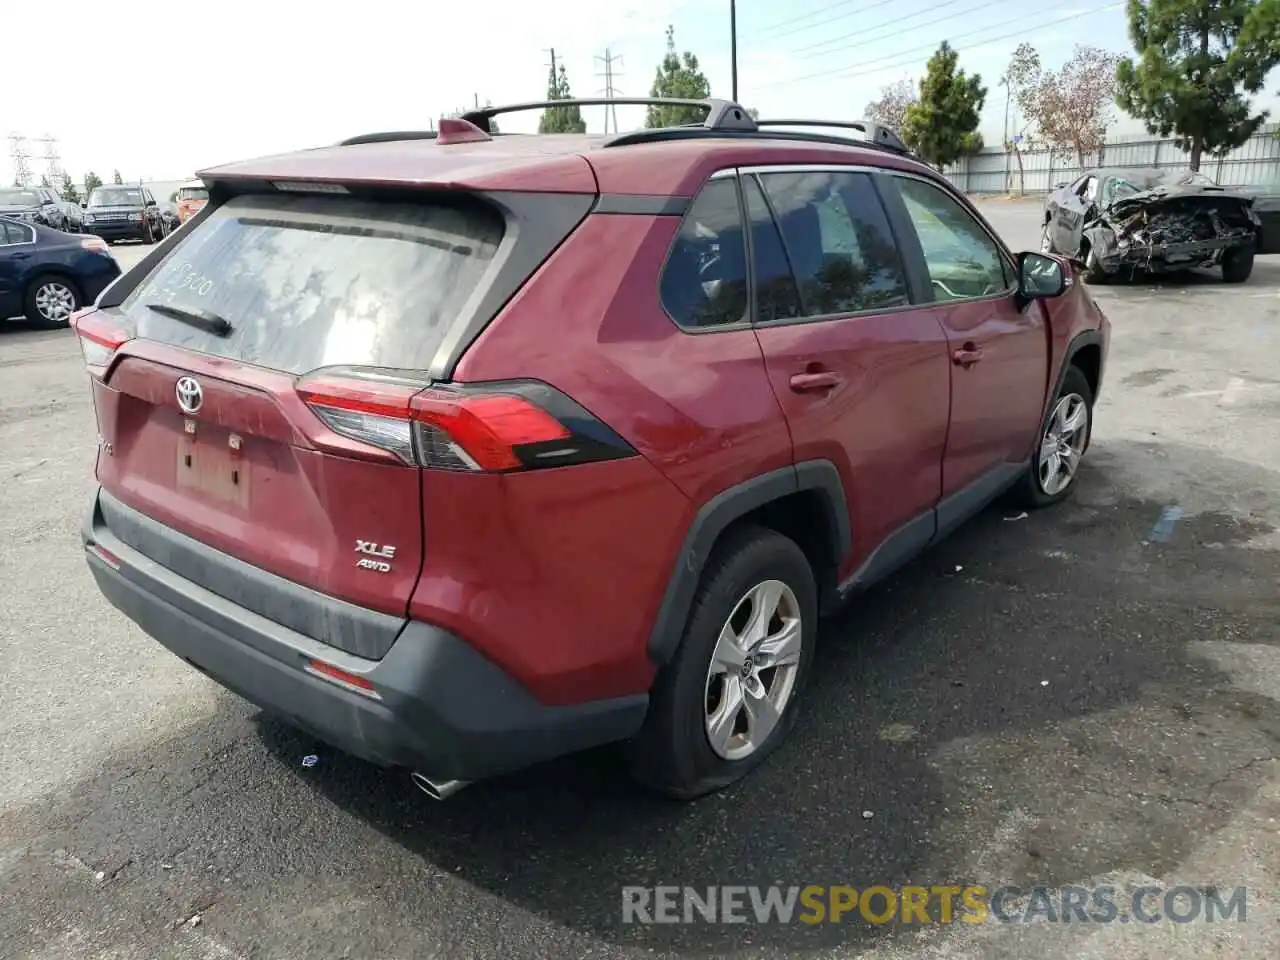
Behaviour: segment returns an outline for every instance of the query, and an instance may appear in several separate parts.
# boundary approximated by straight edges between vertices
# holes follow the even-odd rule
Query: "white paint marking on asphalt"
[[[1222,392],[1221,396],[1218,402],[1218,406],[1231,406],[1235,404],[1239,396],[1247,387],[1246,381],[1238,377],[1233,377]]]

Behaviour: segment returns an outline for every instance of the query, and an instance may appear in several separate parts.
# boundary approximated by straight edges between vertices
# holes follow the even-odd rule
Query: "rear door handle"
[[[791,389],[796,392],[812,392],[830,389],[838,386],[843,382],[842,378],[832,372],[812,372],[814,373],[794,374],[789,381]]]
[[[952,355],[953,362],[957,365],[967,368],[980,361],[983,357],[983,351],[975,345],[971,344],[967,344],[966,346],[955,350]]]

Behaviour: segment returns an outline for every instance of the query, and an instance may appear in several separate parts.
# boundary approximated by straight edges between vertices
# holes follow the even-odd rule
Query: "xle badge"
[[[355,552],[364,555],[355,563],[358,568],[370,570],[381,573],[389,573],[393,569],[388,561],[395,558],[396,547],[391,545],[380,545],[376,542],[356,540]]]

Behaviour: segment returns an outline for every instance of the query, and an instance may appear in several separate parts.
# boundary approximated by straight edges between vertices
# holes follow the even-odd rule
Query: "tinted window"
[[[755,292],[758,321],[763,322],[796,318],[804,315],[795,278],[789,263],[776,223],[755,177],[747,177],[742,182],[751,229],[755,274]]]
[[[898,177],[897,182],[909,216],[916,229],[929,273],[935,301],[943,301],[997,295],[1011,287],[1013,272],[990,235],[957,201],[942,190],[923,181]]]
[[[665,267],[660,284],[662,304],[674,320],[683,327],[700,328],[737,323],[745,320],[747,303],[746,259],[741,215],[736,180],[724,179],[710,182],[698,196],[687,213]]]
[[[248,196],[230,200],[176,246],[121,306],[122,317],[139,336],[296,374],[329,365],[364,365],[426,369],[447,331],[482,285],[504,231],[502,218],[488,207],[382,203],[338,197]],[[221,338],[146,308],[148,302],[215,313],[233,325],[231,335]]]
[[[0,243],[9,244],[27,243],[34,241],[34,232],[30,227],[10,221],[1,221],[0,226]]]
[[[818,316],[884,309],[907,304],[908,298],[904,273],[885,213],[868,175],[830,171],[765,174],[761,179],[778,219],[791,267],[798,282],[805,316]]]

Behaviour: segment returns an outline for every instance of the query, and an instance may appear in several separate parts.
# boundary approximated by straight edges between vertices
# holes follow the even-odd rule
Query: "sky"
[[[81,52],[108,51],[108,55],[65,58],[65,47],[38,43],[6,43],[6,86],[0,101],[0,136],[24,134],[34,173],[44,172],[42,136],[56,136],[62,165],[78,182],[89,169],[107,180],[115,168],[128,180],[181,180],[218,163],[330,143],[366,131],[418,128],[473,101],[504,103],[543,99],[552,47],[578,97],[603,94],[606,49],[613,55],[616,95],[647,96],[665,47],[665,28],[674,25],[677,48],[696,54],[716,96],[731,95],[729,0],[467,0],[459,3],[376,0],[318,3],[295,0],[224,0],[201,6],[174,5],[166,0],[63,0],[56,23],[75,23],[74,40]],[[765,117],[858,119],[883,85],[905,78],[918,80],[929,56],[944,38],[960,52],[960,67],[982,75],[989,89],[981,130],[988,143],[1000,143],[1006,101],[998,81],[1014,48],[1024,40],[1036,45],[1047,68],[1062,66],[1078,42],[1129,53],[1123,4],[1104,0],[737,0],[739,100]],[[0,35],[12,38],[43,36],[49,27],[48,13],[37,4],[8,3],[0,17]],[[537,112],[501,118],[503,130],[534,132]],[[644,108],[617,108],[622,129],[641,126]],[[7,138],[0,154],[0,182],[12,183],[13,167]],[[1280,115],[1279,70],[1270,83],[1265,105]],[[1111,129],[1116,133],[1142,133],[1142,124],[1121,116]],[[602,131],[602,110],[585,110],[589,130]],[[142,68],[148,50],[158,61]]]

